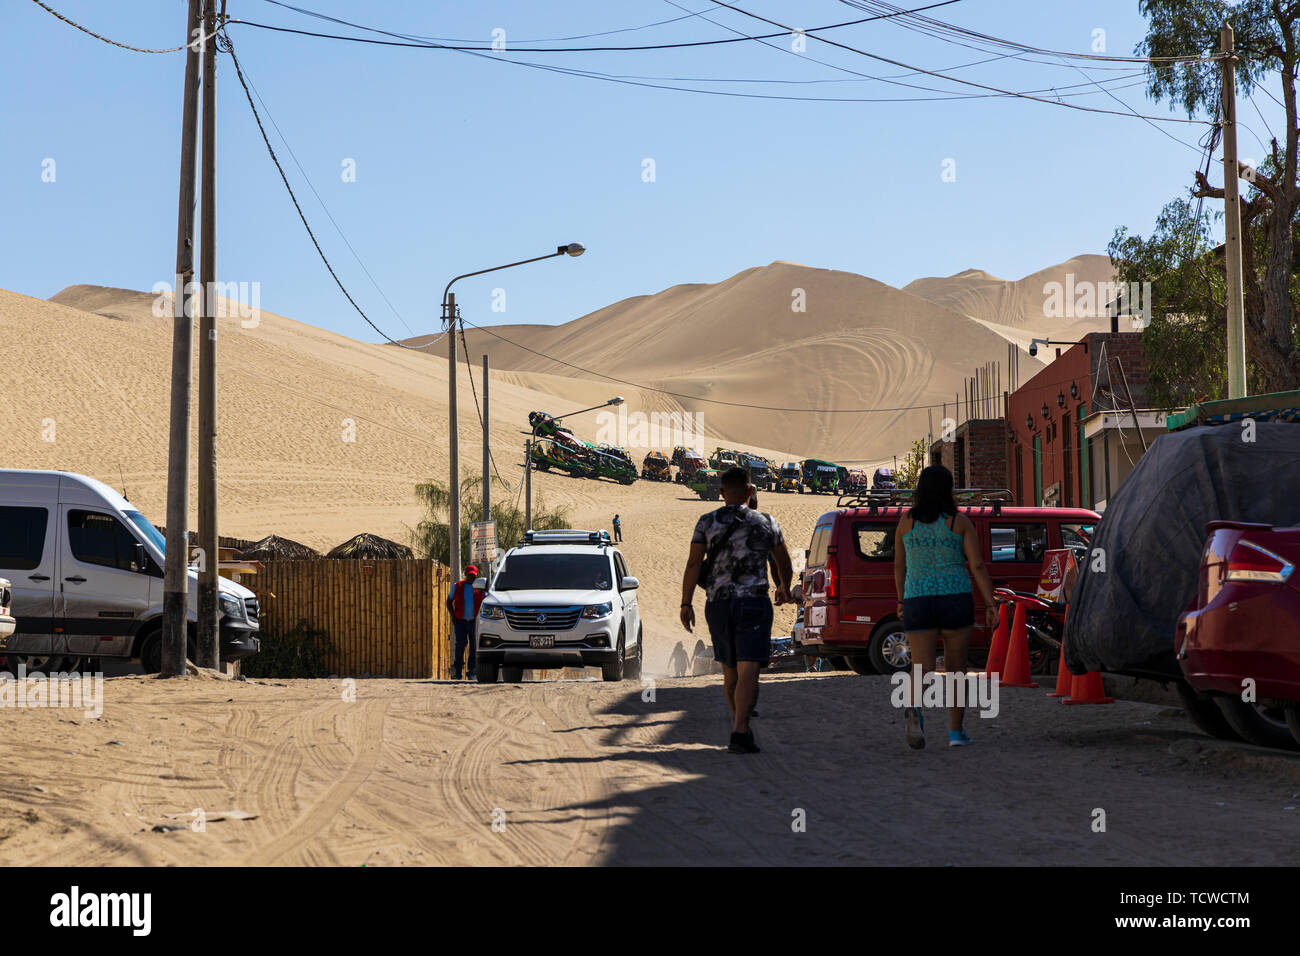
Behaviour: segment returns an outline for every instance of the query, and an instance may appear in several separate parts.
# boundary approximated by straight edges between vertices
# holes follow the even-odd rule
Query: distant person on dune
[[[620,516],[617,513],[613,518],[614,542],[618,543],[622,541],[622,529]]]
[[[749,724],[757,694],[760,668],[770,663],[773,607],[768,595],[768,555],[777,559],[776,604],[788,603],[792,566],[781,528],[771,516],[746,507],[754,492],[745,469],[733,466],[722,475],[720,483],[724,506],[699,518],[693,535],[683,581],[680,615],[683,626],[690,633],[695,623],[693,599],[708,554],[705,615],[714,648],[714,656],[724,669],[724,692],[734,717],[729,749],[733,753],[747,754],[760,752]]]

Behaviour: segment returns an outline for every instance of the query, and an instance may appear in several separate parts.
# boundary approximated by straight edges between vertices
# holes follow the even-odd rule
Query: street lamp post
[[[457,390],[457,356],[456,335],[458,318],[454,294],[450,291],[453,284],[461,279],[506,269],[564,255],[576,258],[586,252],[583,243],[575,242],[560,246],[552,253],[456,276],[447,283],[442,300],[442,326],[447,330],[449,371],[449,413],[450,485],[449,489],[450,531],[449,554],[451,571],[459,575],[461,567],[460,540],[460,493]]]
[[[525,503],[526,507],[525,524],[525,531],[532,529],[531,488],[531,472],[532,450],[537,438],[536,433],[537,427],[535,423],[531,429],[530,438],[526,445],[525,466]],[[574,411],[561,416],[552,417],[551,421],[558,422],[565,418],[604,408],[623,404],[625,400],[622,396],[616,396],[599,405]]]

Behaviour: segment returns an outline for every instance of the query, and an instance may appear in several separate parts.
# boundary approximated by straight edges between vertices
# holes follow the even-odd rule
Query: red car
[[[804,628],[800,638],[804,653],[824,657],[845,657],[857,674],[891,673],[910,669],[910,652],[897,607],[898,600],[893,573],[894,534],[905,504],[842,508],[821,515],[813,531],[803,578]],[[995,588],[1031,593],[1036,592],[1046,551],[1071,547],[1083,560],[1100,516],[1090,509],[1004,506],[1000,502],[963,507],[979,534],[981,551]],[[977,623],[983,621],[982,599],[976,594],[976,625],[971,638],[972,651],[984,652],[991,641],[991,632]]]
[[[1255,744],[1293,749],[1300,747],[1300,575],[1293,573],[1300,562],[1300,527],[1279,529],[1269,525],[1232,521],[1211,521],[1206,528],[1209,535],[1202,555],[1196,599],[1179,619],[1175,653],[1192,694],[1180,689],[1189,713],[1200,727],[1215,736],[1238,737]],[[1242,700],[1247,678],[1254,681],[1254,702]]]

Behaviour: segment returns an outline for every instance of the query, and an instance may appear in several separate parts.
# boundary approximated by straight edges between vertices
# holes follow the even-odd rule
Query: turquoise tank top
[[[906,555],[906,570],[904,599],[915,597],[970,593],[972,589],[972,582],[966,566],[961,534],[951,530],[946,526],[950,516],[941,515],[937,520],[928,524],[914,521],[913,526],[904,536]]]

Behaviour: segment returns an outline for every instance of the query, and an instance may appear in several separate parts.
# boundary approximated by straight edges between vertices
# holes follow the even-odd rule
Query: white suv
[[[568,666],[600,666],[606,682],[640,677],[643,659],[642,629],[637,602],[638,579],[630,576],[622,554],[611,545],[607,531],[554,530],[526,532],[525,543],[506,552],[489,587],[477,621],[477,682],[496,683],[499,675],[509,682],[521,681],[524,668],[560,668]]]

